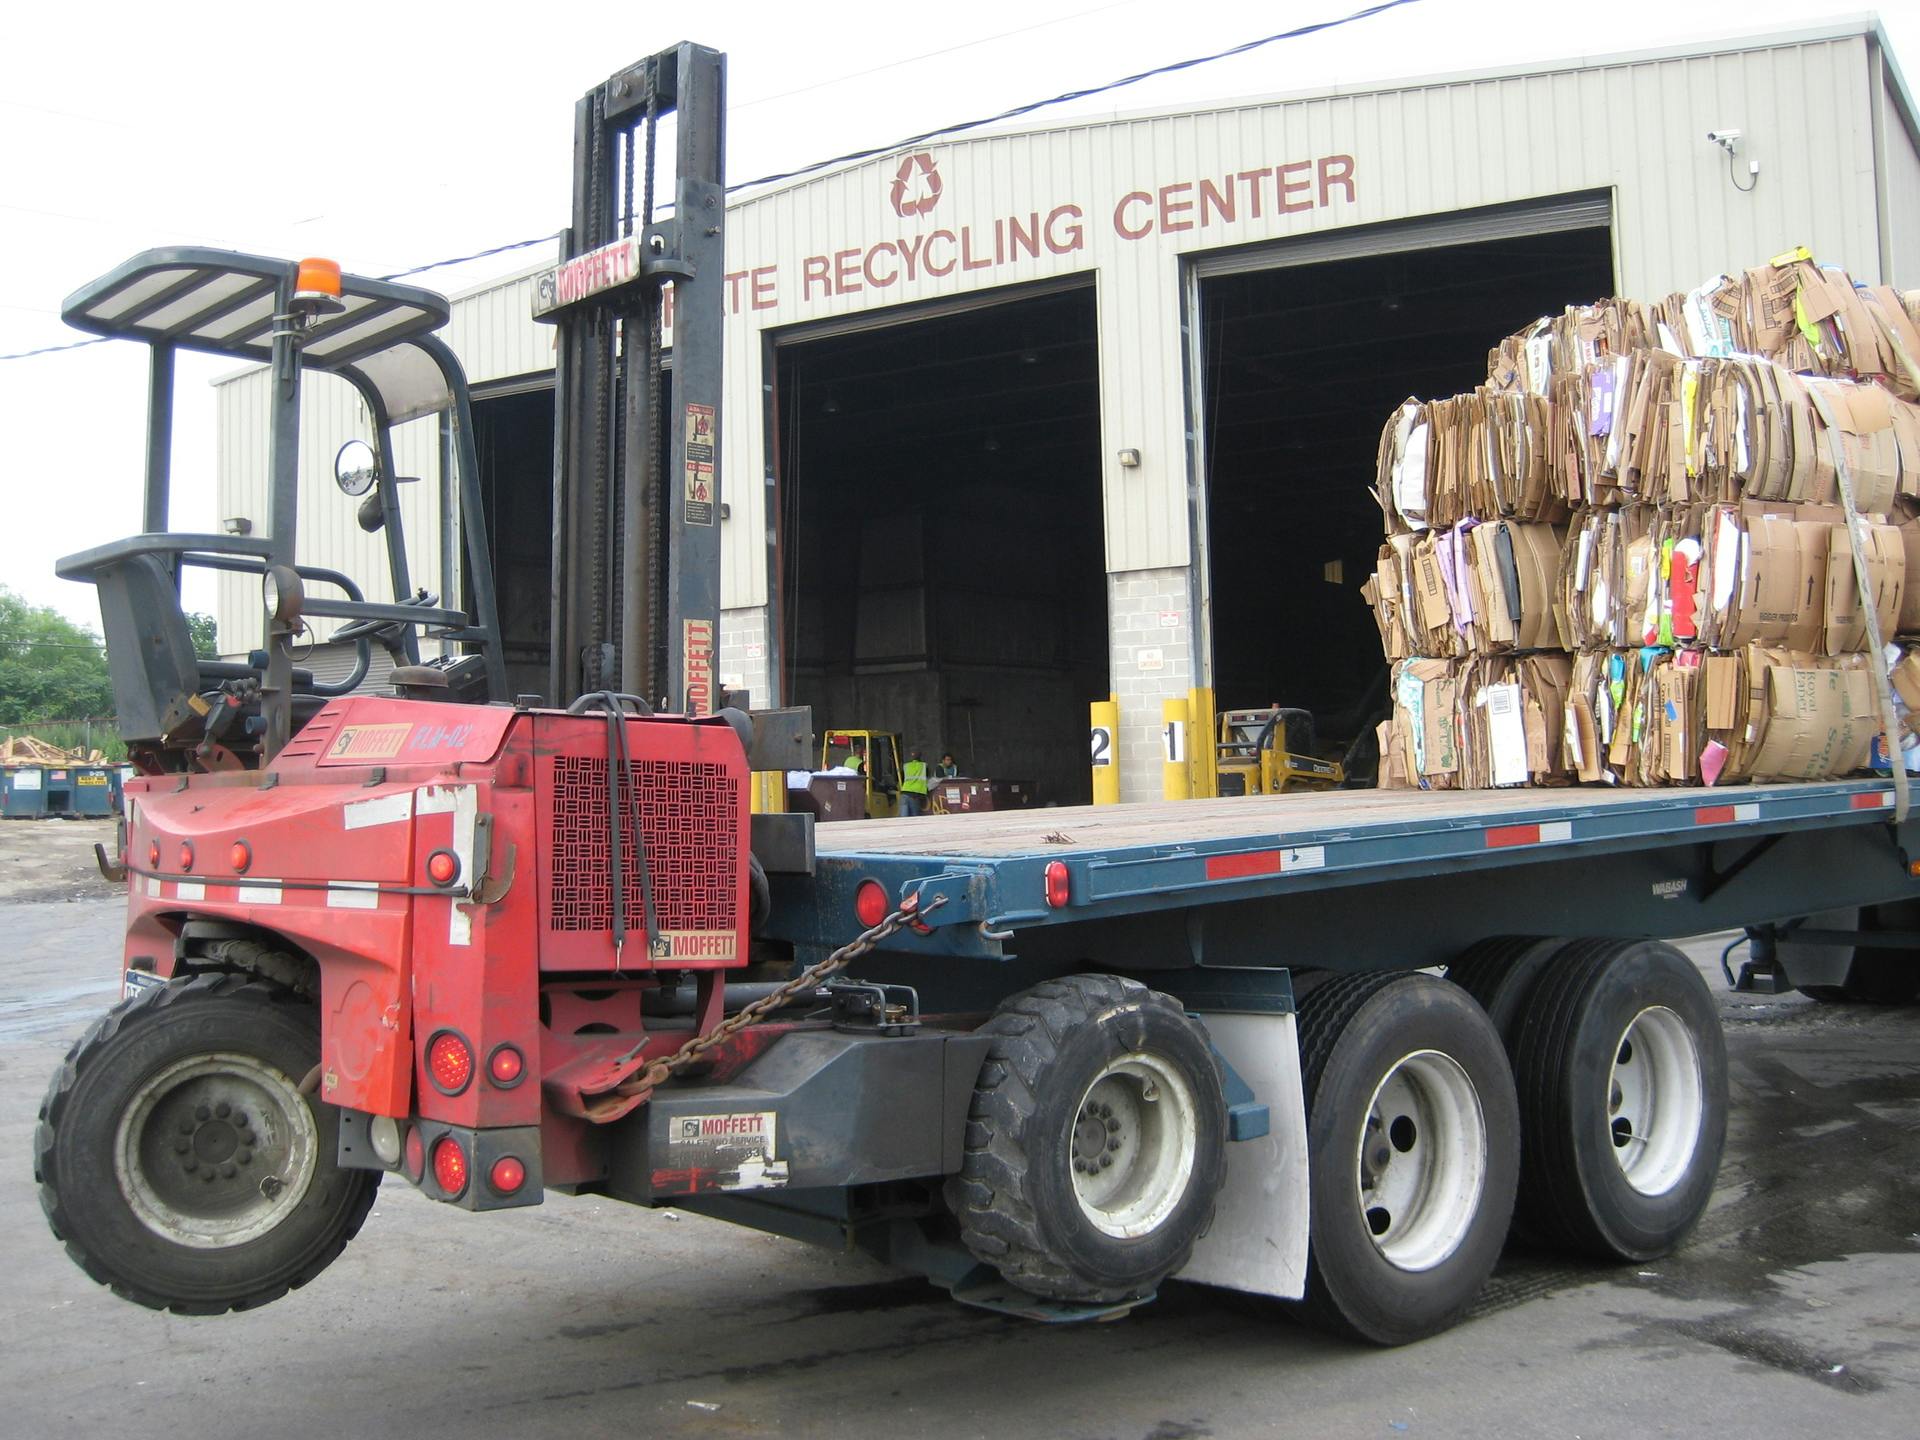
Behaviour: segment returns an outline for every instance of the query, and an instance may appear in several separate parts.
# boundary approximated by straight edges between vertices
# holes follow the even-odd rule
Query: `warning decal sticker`
[[[410,723],[351,725],[341,728],[327,754],[326,759],[363,760],[391,759],[399,754],[413,728]]]
[[[686,524],[710,526],[714,523],[715,476],[715,411],[713,406],[690,403],[686,406],[684,478],[685,490],[683,511]]]
[[[691,1171],[711,1180],[694,1187],[728,1190],[775,1187],[787,1184],[788,1164],[775,1158],[776,1112],[739,1112],[723,1114],[672,1116],[667,1123],[671,1161],[676,1171]]]

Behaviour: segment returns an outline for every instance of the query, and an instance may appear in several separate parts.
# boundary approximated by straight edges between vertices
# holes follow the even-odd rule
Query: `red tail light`
[[[426,867],[429,878],[438,886],[450,886],[459,877],[460,867],[458,857],[448,850],[436,850],[429,856]]]
[[[473,1075],[473,1053],[463,1038],[451,1031],[443,1031],[432,1038],[428,1046],[427,1059],[429,1075],[436,1087],[448,1095],[458,1095],[466,1089]]]
[[[435,1143],[432,1154],[433,1171],[436,1182],[448,1198],[455,1198],[464,1192],[468,1181],[468,1159],[460,1144],[450,1135],[444,1136]]]
[[[416,1185],[422,1180],[425,1166],[424,1145],[419,1128],[410,1126],[406,1133],[403,1151],[403,1165],[408,1176]]]
[[[229,856],[231,868],[237,873],[243,873],[247,871],[251,862],[251,856],[250,847],[243,841],[235,841],[231,847]]]
[[[1064,908],[1070,901],[1070,873],[1065,862],[1056,860],[1047,864],[1044,875],[1045,900],[1050,908]]]
[[[158,841],[154,841],[149,844],[148,857],[149,867],[156,870],[160,867],[161,851]]]
[[[178,868],[183,872],[191,871],[194,860],[194,851],[191,843],[183,841],[179,847],[178,856]]]
[[[524,1164],[513,1156],[504,1156],[495,1162],[489,1173],[489,1183],[492,1189],[503,1196],[516,1193],[525,1184],[526,1172]]]
[[[495,1084],[505,1088],[518,1083],[523,1076],[525,1067],[524,1057],[518,1049],[509,1044],[502,1044],[493,1051],[488,1062],[489,1075]]]
[[[865,928],[870,929],[880,924],[889,912],[888,899],[885,889],[876,881],[869,879],[861,883],[856,892],[855,907],[857,920]]]

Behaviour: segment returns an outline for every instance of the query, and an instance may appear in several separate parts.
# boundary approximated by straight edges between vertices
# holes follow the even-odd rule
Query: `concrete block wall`
[[[766,606],[755,606],[721,610],[718,672],[724,686],[748,689],[753,707],[766,708],[774,702],[772,695]]]
[[[1194,665],[1194,618],[1190,612],[1190,570],[1185,566],[1109,573],[1110,681],[1119,702],[1120,724],[1116,738],[1121,772],[1121,797],[1124,802],[1155,800],[1163,795],[1162,700],[1185,695],[1196,683]]]

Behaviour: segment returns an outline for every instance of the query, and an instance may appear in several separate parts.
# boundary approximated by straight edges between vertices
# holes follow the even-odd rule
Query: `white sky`
[[[57,317],[62,297],[139,250],[167,243],[209,244],[272,255],[324,254],[372,275],[557,230],[568,216],[573,101],[615,70],[686,38],[729,55],[729,177],[745,180],[1362,9],[1365,0],[1248,3],[1244,0],[970,0],[964,5],[712,3],[702,7],[385,2],[136,4],[10,6],[0,58],[0,355],[81,338]],[[1863,13],[1858,0],[1743,0],[1737,5],[1681,0],[1422,0],[1368,20],[1042,113],[1085,115],[1650,48],[1699,39],[1794,29]],[[146,350],[121,342],[0,365],[0,583],[98,627],[92,589],[55,579],[54,557],[137,530],[142,489]],[[181,356],[174,470],[174,529],[215,530],[212,377],[234,367],[227,359]],[[1920,0],[1880,0],[1878,11],[1910,83],[1920,83]],[[525,251],[413,281],[454,293],[538,258]],[[211,610],[211,586],[188,592],[188,605]]]

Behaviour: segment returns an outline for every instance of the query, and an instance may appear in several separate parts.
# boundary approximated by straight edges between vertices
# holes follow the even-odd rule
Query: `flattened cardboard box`
[[[1861,668],[1816,670],[1770,666],[1765,669],[1761,714],[1765,730],[1749,769],[1754,780],[1814,780],[1842,776],[1865,765],[1873,736],[1878,733],[1871,677]]]

